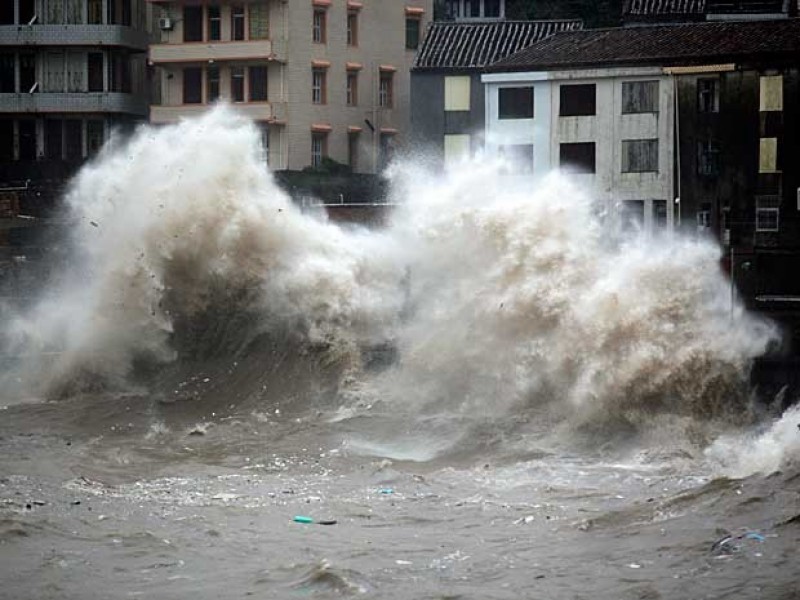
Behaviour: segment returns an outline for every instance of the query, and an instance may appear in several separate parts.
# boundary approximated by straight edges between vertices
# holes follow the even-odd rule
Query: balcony
[[[0,46],[97,46],[124,47],[142,51],[147,49],[149,40],[147,33],[127,26],[109,25],[30,25],[8,25],[0,26]]]
[[[120,113],[144,116],[147,114],[147,105],[143,98],[133,94],[110,92],[78,92],[76,93],[37,93],[31,94],[23,93],[0,94],[0,113]]]
[[[252,120],[279,123],[284,123],[287,115],[286,103],[282,102],[276,103],[236,103],[231,105],[236,112]],[[210,108],[210,105],[200,104],[194,105],[182,105],[174,106],[154,105],[150,106],[150,123],[161,124],[175,122],[183,118],[197,117]]]
[[[150,62],[154,64],[183,63],[221,61],[275,60],[283,63],[283,58],[277,54],[276,45],[270,40],[257,40],[253,41],[213,42],[197,42],[178,44],[155,44],[150,46]]]

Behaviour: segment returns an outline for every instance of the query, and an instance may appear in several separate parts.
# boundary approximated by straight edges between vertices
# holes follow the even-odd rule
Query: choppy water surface
[[[796,552],[800,535],[800,410],[752,403],[747,385],[749,364],[777,338],[773,328],[733,305],[718,264],[719,250],[709,242],[676,238],[617,237],[608,218],[577,190],[555,177],[534,190],[516,188],[491,165],[473,165],[436,177],[410,166],[394,172],[394,196],[400,205],[387,229],[376,232],[343,229],[296,210],[261,167],[257,131],[222,108],[201,119],[158,130],[143,129],[128,143],[109,148],[79,175],[65,201],[74,226],[70,267],[48,284],[38,303],[4,313],[0,441],[0,598],[425,598],[799,598],[800,576]]]

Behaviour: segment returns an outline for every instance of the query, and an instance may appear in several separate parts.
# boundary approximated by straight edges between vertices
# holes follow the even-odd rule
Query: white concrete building
[[[516,171],[538,178],[558,169],[568,173],[597,200],[599,209],[618,218],[616,222],[623,227],[637,224],[649,231],[672,227],[675,195],[673,165],[675,99],[673,81],[660,67],[623,67],[568,70],[492,72],[483,76],[486,98],[486,151],[507,156],[516,162]]]

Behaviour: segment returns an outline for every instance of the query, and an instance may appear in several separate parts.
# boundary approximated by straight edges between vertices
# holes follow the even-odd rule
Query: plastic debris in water
[[[312,517],[300,515],[296,515],[298,516],[294,516],[293,521],[297,523],[308,524],[314,523],[314,521]]]
[[[394,493],[394,490],[391,488],[383,488],[379,490],[379,493],[385,495],[390,495]]]

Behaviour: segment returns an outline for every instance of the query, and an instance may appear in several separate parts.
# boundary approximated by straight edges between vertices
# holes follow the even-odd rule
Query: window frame
[[[657,114],[660,112],[659,108],[660,80],[643,80],[623,81],[621,89],[621,114],[625,115],[638,114]],[[637,106],[640,100],[648,95],[641,91],[634,93],[633,91],[636,86],[651,86],[655,88],[648,99],[652,102],[652,106]]]
[[[325,68],[314,67],[312,70],[312,104],[317,105],[323,105],[327,104],[327,69]]]
[[[405,24],[405,50],[418,50],[421,42],[421,18],[417,15],[406,15]]]
[[[231,12],[231,32],[230,30],[231,41],[247,41],[247,13],[244,4],[235,4],[230,6]],[[241,35],[237,36],[237,27],[240,23],[241,27]]]
[[[780,231],[780,196],[757,196],[755,199],[755,231],[759,233],[775,233]],[[763,220],[768,214],[771,222],[774,217],[774,227],[766,226],[763,225]]]
[[[207,41],[221,41],[221,27],[222,21],[221,12],[221,8],[219,4],[211,4],[206,6],[207,39]],[[216,15],[212,17],[212,11],[216,10]],[[216,38],[212,34],[216,28]]]
[[[534,86],[530,85],[521,86],[503,86],[498,89],[497,102],[497,116],[498,120],[527,120],[535,118],[535,95]],[[503,97],[507,94],[519,93],[520,92],[525,92],[530,93],[529,116],[527,111],[523,117],[520,110],[515,115],[508,112],[504,114],[503,109],[504,104]]]
[[[648,139],[642,139],[622,140],[621,159],[621,173],[659,173],[659,142],[658,138],[650,138]],[[633,149],[634,145],[647,145],[650,149],[647,154],[648,158],[653,157],[655,165],[637,164],[631,160],[631,156],[644,156],[643,152],[637,154]]]
[[[244,66],[230,66],[230,94],[231,102],[236,103],[245,103],[247,96],[247,87],[246,83],[247,77]]]
[[[269,102],[269,67],[266,65],[249,65],[247,68],[247,84],[248,82],[247,98],[248,102]],[[258,85],[255,85],[258,73],[263,73],[264,77],[263,94],[262,98],[260,93],[257,97],[254,92],[261,91]]]
[[[311,138],[311,168],[321,168],[323,160],[327,157],[328,133],[322,132],[312,131]],[[317,152],[317,145],[319,142],[319,152]]]
[[[697,79],[696,83],[697,93],[697,112],[701,114],[715,114],[719,113],[719,86],[720,80],[716,77],[705,77]]]
[[[597,170],[597,150],[595,142],[568,142],[559,144],[559,168],[573,174],[596,174]],[[588,149],[590,145],[592,149],[591,171],[587,167],[589,166],[579,163],[565,161],[564,150],[571,149],[577,150],[580,146]]]
[[[346,73],[346,105],[351,107],[358,106],[358,70],[348,70]]]
[[[327,11],[322,8],[314,8],[312,19],[312,43],[325,44],[327,43]]]
[[[597,87],[595,83],[577,83],[573,84],[559,84],[559,117],[572,117],[593,116],[597,116]],[[567,95],[568,91],[576,92],[580,89],[588,89],[592,89],[591,109],[587,108],[581,108],[581,103],[578,99],[568,98]],[[565,106],[571,112],[565,112]]]
[[[358,47],[359,43],[359,13],[355,10],[350,10],[347,14],[346,32],[347,44],[348,47]]]
[[[206,103],[210,104],[218,100],[221,94],[221,79],[219,66],[216,64],[207,65],[206,72]],[[216,88],[214,93],[211,92]]]
[[[380,108],[391,109],[394,107],[394,71],[380,71],[378,86],[378,104]]]
[[[184,67],[182,70],[182,103],[190,105],[203,104],[203,71],[202,67]],[[196,97],[193,93],[190,100],[188,100],[189,84],[187,76],[190,73],[198,76]]]

